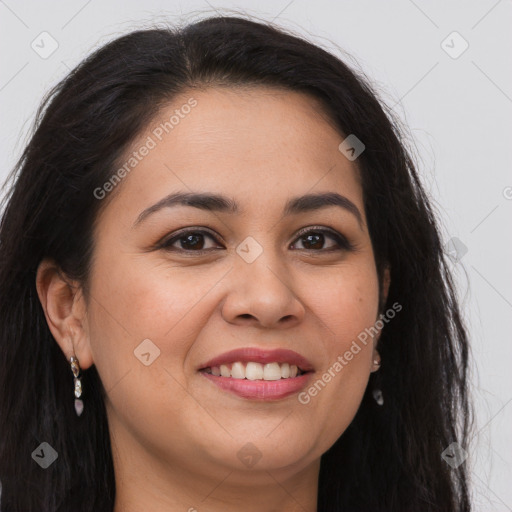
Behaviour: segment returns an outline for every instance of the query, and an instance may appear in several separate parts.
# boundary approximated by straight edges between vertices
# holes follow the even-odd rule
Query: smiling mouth
[[[222,364],[218,366],[206,367],[198,371],[205,373],[224,378],[271,381],[294,378],[310,372],[302,369],[296,365],[285,363],[280,363],[274,362],[263,364],[257,362],[249,361],[246,362],[238,361],[228,364]]]

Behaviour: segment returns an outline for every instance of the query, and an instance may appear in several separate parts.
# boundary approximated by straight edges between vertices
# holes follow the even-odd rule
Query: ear
[[[92,355],[87,327],[86,305],[82,290],[78,283],[68,279],[54,261],[45,258],[38,266],[36,278],[36,288],[50,330],[68,361],[73,354],[77,356],[81,369],[88,369],[93,363]]]
[[[382,287],[382,304],[385,304],[387,300],[390,285],[391,281],[390,274],[390,266],[388,263],[385,267],[382,280],[383,280]]]

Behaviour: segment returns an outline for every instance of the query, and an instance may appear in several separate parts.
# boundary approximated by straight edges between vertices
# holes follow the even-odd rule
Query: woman
[[[177,30],[156,29],[132,32],[95,51],[53,90],[40,109],[36,129],[13,175],[0,226],[0,480],[3,484],[1,511],[272,511],[470,511],[464,454],[471,419],[467,392],[468,342],[435,218],[396,120],[382,108],[369,84],[336,57],[306,41],[270,25],[235,17],[214,17]]]

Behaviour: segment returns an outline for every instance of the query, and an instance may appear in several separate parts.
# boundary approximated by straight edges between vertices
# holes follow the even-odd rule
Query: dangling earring
[[[80,399],[82,392],[82,387],[80,377],[80,368],[78,360],[75,356],[71,356],[70,361],[71,369],[74,376],[74,380],[75,410],[78,417],[82,414],[84,407],[83,401]]]
[[[382,406],[384,402],[382,392],[380,389],[374,389],[372,393],[374,399],[379,406]]]
[[[379,406],[382,406],[384,402],[382,391],[377,388],[373,390],[372,394],[374,399]],[[381,359],[379,353],[376,351],[373,361],[374,369],[372,372],[378,371],[380,369],[381,363]]]

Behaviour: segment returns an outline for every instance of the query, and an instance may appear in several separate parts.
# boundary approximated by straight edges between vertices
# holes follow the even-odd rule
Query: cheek
[[[173,280],[173,287],[169,286],[162,274],[158,280],[152,280],[153,273],[139,273],[133,265],[129,274],[124,274],[120,266],[97,277],[95,287],[90,286],[94,297],[89,311],[90,339],[94,362],[107,395],[106,403],[113,418],[134,430],[140,438],[179,437],[184,427],[183,423],[188,417],[182,410],[188,404],[188,414],[199,414],[187,391],[187,383],[183,371],[183,365],[190,347],[200,328],[193,314],[187,314],[198,301],[201,290]],[[175,418],[184,418],[181,422]]]
[[[333,349],[344,350],[347,345],[367,328],[373,325],[377,319],[378,311],[378,282],[375,267],[372,260],[368,258],[353,265],[348,264],[331,272],[320,271],[309,275],[304,289],[308,304],[329,335],[326,346],[331,346],[327,351],[331,353]]]
[[[322,343],[326,358],[324,362],[324,371],[329,370],[329,375],[325,375],[325,380],[334,384],[345,397],[361,397],[369,375],[369,371],[373,348],[372,328],[377,320],[378,308],[378,287],[376,279],[372,279],[372,272],[348,273],[337,282],[333,279],[325,292],[317,296],[316,314],[320,317],[325,326],[323,330],[326,336]]]
[[[92,282],[93,296],[115,323],[108,322],[109,329],[122,330],[134,341],[147,338],[161,339],[172,335],[173,330],[194,311],[201,311],[200,301],[209,293],[225,272],[225,269],[216,269],[205,271],[185,267],[181,268],[166,261],[156,263],[145,261],[146,256],[120,258],[116,261],[102,260],[96,267],[96,272]]]
[[[97,258],[94,272],[91,278],[91,292],[92,298],[88,316],[90,339],[94,360],[106,390],[112,388],[130,371],[130,379],[141,378],[140,389],[160,384],[169,388],[169,376],[164,369],[171,371],[182,385],[183,367],[190,349],[211,313],[211,309],[206,310],[211,291],[225,273],[225,269],[211,269],[207,272],[196,269],[179,268],[167,262],[148,265],[143,256],[132,258]],[[149,353],[145,358],[155,362],[146,367],[136,356]],[[164,372],[160,376],[156,371],[157,366]],[[139,371],[146,368],[152,369],[138,375]]]
[[[329,325],[331,333],[325,346],[325,350],[329,357],[328,367],[341,377],[337,382],[345,395],[361,397],[369,375],[369,370],[373,349],[373,327],[377,319],[378,311],[378,284],[376,275],[371,268],[361,268],[357,271],[346,273],[336,287],[332,287],[331,295],[326,299],[325,308],[330,319]]]

